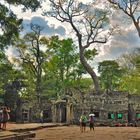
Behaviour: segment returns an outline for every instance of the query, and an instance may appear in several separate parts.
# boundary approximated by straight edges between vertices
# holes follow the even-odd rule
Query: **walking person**
[[[86,130],[86,124],[88,121],[87,116],[86,118],[86,113],[84,112],[83,116],[82,114],[80,118],[81,120],[81,132],[85,132]]]
[[[3,122],[2,120],[3,125],[2,129],[5,130],[6,130],[8,120],[10,119],[10,114],[9,116],[10,109],[6,107],[4,107],[3,110]]]

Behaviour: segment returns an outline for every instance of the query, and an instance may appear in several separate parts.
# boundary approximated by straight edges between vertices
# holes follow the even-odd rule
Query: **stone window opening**
[[[140,120],[140,113],[136,113],[136,119],[137,121]]]
[[[112,113],[108,113],[108,119],[115,119],[115,115]]]
[[[117,115],[117,119],[122,119],[123,115],[122,113],[118,113]]]
[[[22,111],[22,120],[25,121],[29,121],[29,111],[24,109]]]

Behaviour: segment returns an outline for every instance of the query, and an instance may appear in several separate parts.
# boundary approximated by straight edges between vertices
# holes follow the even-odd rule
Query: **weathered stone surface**
[[[67,123],[79,123],[79,119],[82,113],[84,112],[88,115],[87,116],[91,113],[95,113],[95,118],[96,122],[105,123],[114,123],[112,122],[119,123],[123,123],[124,125],[129,121],[128,118],[130,117],[132,121],[139,119],[140,119],[140,118],[136,118],[136,113],[139,113],[140,115],[140,96],[138,95],[129,95],[128,93],[120,92],[112,92],[114,93],[110,93],[106,94],[107,93],[99,94],[93,94],[77,95],[74,97],[67,97],[67,100],[57,102],[53,104],[52,110],[53,120],[55,122],[60,122],[65,118]],[[110,118],[109,115],[112,114],[114,115],[114,118]],[[131,106],[131,111],[132,112],[128,113],[130,111],[129,106]],[[119,113],[121,117],[120,118],[118,117]],[[65,107],[66,105],[66,109],[65,111]]]

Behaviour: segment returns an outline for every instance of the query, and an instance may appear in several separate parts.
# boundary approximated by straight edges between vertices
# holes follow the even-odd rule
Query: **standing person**
[[[82,125],[81,128],[81,132],[85,132],[86,130],[86,124],[88,120],[86,116],[86,115],[85,111],[83,115],[82,114],[80,118],[82,122],[81,121]]]
[[[90,131],[92,131],[93,130],[94,132],[94,116],[90,115],[92,116],[89,116],[89,121]]]
[[[9,116],[10,109],[6,107],[4,107],[3,110],[3,122],[2,120],[3,124],[3,128],[1,129],[6,130],[8,120],[10,119],[10,114]]]
[[[82,121],[81,116],[79,120],[80,126],[80,131],[82,131]]]
[[[40,114],[40,122],[43,123],[44,122],[43,119],[44,115],[43,117],[43,111],[41,111]]]

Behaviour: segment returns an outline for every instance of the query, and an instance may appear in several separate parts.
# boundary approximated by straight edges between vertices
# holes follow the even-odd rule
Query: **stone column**
[[[69,124],[71,120],[71,115],[70,104],[69,101],[66,105],[66,111],[67,109],[66,118],[66,123],[68,123]]]
[[[72,123],[73,117],[73,104],[71,104],[70,107],[70,111],[71,115],[70,113],[71,121]]]
[[[63,122],[62,121],[62,112],[61,103],[59,103],[58,111],[59,113],[59,123]]]
[[[53,103],[51,108],[52,112],[52,122],[56,122],[56,107],[55,103]]]

